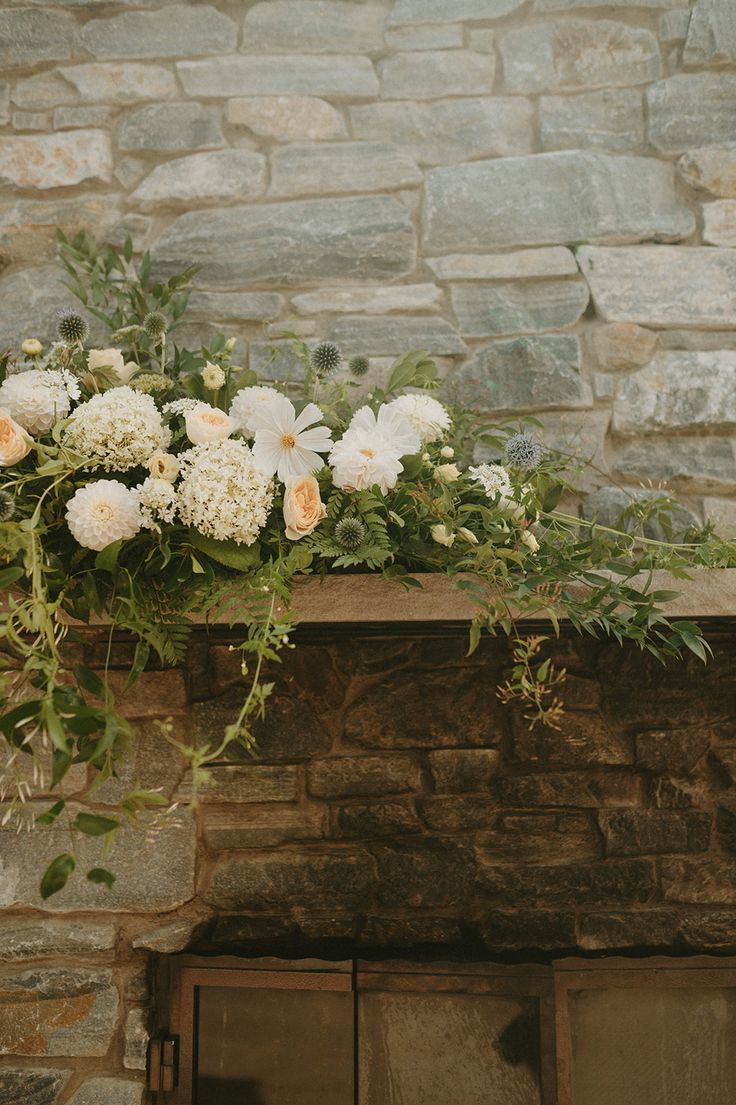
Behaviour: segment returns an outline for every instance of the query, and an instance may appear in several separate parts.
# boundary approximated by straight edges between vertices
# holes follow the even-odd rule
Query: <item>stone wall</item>
[[[138,247],[151,246],[161,272],[199,262],[203,290],[192,300],[195,322],[239,335],[238,357],[263,373],[290,371],[287,357],[271,363],[270,339],[287,329],[334,339],[348,351],[371,354],[379,378],[392,354],[422,346],[440,358],[448,397],[490,412],[542,412],[550,442],[594,456],[603,484],[669,481],[697,516],[714,515],[730,533],[736,527],[734,446],[736,351],[736,8],[731,0],[369,0],[279,0],[180,4],[151,0],[9,0],[0,12],[0,174],[5,189],[0,214],[0,327],[5,342],[50,333],[56,307],[67,300],[53,267],[53,225],[92,227],[117,241],[130,230]],[[619,500],[609,493],[598,505],[611,512]]]
[[[624,951],[736,953],[736,640],[732,629],[709,632],[716,659],[705,668],[694,658],[667,670],[633,650],[563,636],[554,653],[568,669],[566,716],[561,730],[529,729],[520,717],[497,702],[495,689],[510,661],[507,643],[489,640],[467,661],[465,634],[399,630],[392,634],[302,630],[300,644],[275,673],[278,687],[254,757],[217,766],[194,814],[179,811],[165,827],[153,825],[115,846],[109,861],[118,878],[112,891],[87,883],[82,875],[44,905],[37,895],[38,876],[50,858],[70,845],[62,827],[17,834],[12,823],[0,831],[0,1099],[1,1105],[141,1105],[147,1031],[152,1022],[151,978],[156,957],[185,949],[208,954],[521,960]],[[138,735],[136,764],[125,779],[108,783],[95,795],[101,810],[135,779],[177,798],[187,797],[179,755],[165,739],[159,721],[180,740],[208,740],[234,717],[243,693],[238,654],[230,651],[227,636],[196,637],[187,671],[145,674],[126,702]],[[113,678],[122,684],[130,645],[119,639],[112,650]],[[97,845],[83,844],[82,871],[97,862]],[[105,648],[92,643],[85,659],[103,663]],[[83,781],[75,767],[69,793]]]

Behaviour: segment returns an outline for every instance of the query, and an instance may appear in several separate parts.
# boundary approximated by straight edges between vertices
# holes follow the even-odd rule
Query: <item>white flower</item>
[[[457,480],[460,478],[461,472],[455,463],[445,463],[435,467],[433,475],[441,483],[448,484]]]
[[[403,468],[398,449],[394,444],[375,431],[351,429],[333,447],[329,457],[329,462],[333,469],[333,483],[345,491],[366,490],[377,484],[383,493],[394,487]]]
[[[471,466],[468,470],[472,478],[477,482],[481,483],[487,496],[492,498],[498,495],[510,495],[512,488],[509,474],[503,466],[496,464],[482,464],[478,466]]]
[[[35,357],[40,355],[43,349],[42,343],[37,338],[30,338],[23,341],[21,348],[22,351],[26,356]]]
[[[167,448],[171,439],[170,430],[164,426],[160,414],[152,397],[138,393],[125,385],[99,394],[77,407],[70,418],[63,436],[64,444],[79,454],[90,459],[93,465],[112,471],[125,471],[139,465],[146,465],[154,453]]]
[[[444,458],[450,459],[454,457],[454,449],[449,446],[443,446],[440,451],[440,455]]]
[[[432,526],[430,531],[432,538],[435,542],[447,547],[451,547],[455,541],[455,535],[449,525],[440,523]]]
[[[534,534],[526,528],[521,535],[521,542],[525,545],[534,553],[538,551],[540,546],[538,541]]]
[[[141,511],[143,528],[160,531],[160,522],[173,523],[175,519],[178,503],[177,493],[169,481],[162,478],[148,477],[137,489]]]
[[[401,415],[388,404],[382,404],[376,413],[367,404],[355,412],[348,426],[345,436],[357,431],[380,435],[393,446],[400,456],[412,455],[418,452],[420,445],[419,436]]]
[[[223,387],[226,381],[226,374],[220,366],[210,362],[207,362],[202,372],[202,377],[204,386],[211,390],[215,391]]]
[[[203,534],[219,540],[231,539],[240,544],[252,545],[266,521],[273,500],[273,487],[271,481],[256,464],[252,451],[245,442],[235,439],[227,439],[220,442],[197,445],[181,456],[182,479],[178,487],[179,511],[182,522],[188,526],[193,526]]]
[[[224,440],[237,428],[235,422],[224,412],[204,403],[200,403],[199,405],[186,411],[184,415],[187,436],[194,445]]]
[[[79,383],[69,371],[63,369],[57,370],[31,369],[7,377],[0,386],[0,406],[6,409],[14,420],[31,434],[42,434],[51,430],[55,423],[68,415],[72,400],[77,400],[80,395]]]
[[[261,408],[251,416],[251,425],[255,428],[254,458],[265,474],[269,476],[276,474],[281,481],[287,482],[299,476],[309,474],[321,468],[325,462],[318,454],[330,451],[332,443],[328,427],[312,425],[323,417],[322,412],[315,404],[309,402],[297,417],[293,403],[283,395],[279,395],[278,399],[262,404]]]
[[[134,373],[138,370],[139,366],[133,361],[125,362],[121,350],[113,348],[105,349],[92,349],[88,351],[87,363],[90,371],[103,370],[111,380],[123,385],[127,384]]]
[[[419,437],[422,443],[429,443],[438,440],[451,426],[450,415],[444,406],[430,395],[420,393],[402,395],[391,401],[388,406],[400,414]]]
[[[164,403],[162,408],[165,413],[170,413],[176,415],[181,415],[200,406],[203,401],[193,398],[182,398]]]
[[[271,387],[257,385],[241,389],[235,395],[229,413],[240,429],[249,436],[253,436],[255,432],[255,426],[252,421],[253,417],[266,406],[283,397],[282,393]]]
[[[117,540],[127,540],[135,536],[141,528],[142,518],[137,494],[117,480],[98,480],[77,490],[67,504],[66,520],[73,537],[81,546],[98,551]]]
[[[179,462],[177,458],[171,454],[162,451],[158,451],[151,456],[148,464],[148,468],[152,478],[165,480],[173,484],[176,480],[179,474]]]

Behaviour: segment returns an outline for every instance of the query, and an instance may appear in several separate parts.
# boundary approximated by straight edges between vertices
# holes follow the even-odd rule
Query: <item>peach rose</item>
[[[21,461],[29,452],[32,447],[33,440],[30,436],[10,415],[6,409],[0,408],[0,467],[8,467]]]
[[[311,533],[326,515],[326,509],[321,500],[318,482],[313,476],[306,475],[289,482],[285,488],[283,512],[286,528],[285,532],[287,538],[294,541]]]
[[[201,403],[196,407],[187,411],[185,415],[185,427],[188,438],[194,445],[225,440],[236,428],[236,424],[226,413],[207,404]]]

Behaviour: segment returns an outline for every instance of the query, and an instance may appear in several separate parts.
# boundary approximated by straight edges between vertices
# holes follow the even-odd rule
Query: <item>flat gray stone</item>
[[[243,206],[208,212],[190,212],[179,217],[167,228],[151,252],[160,271],[171,273],[192,262],[201,265],[200,280],[217,284],[261,283],[278,284],[319,284],[341,279],[378,281],[403,275],[413,269],[415,262],[415,235],[407,208],[394,198],[378,196],[268,204],[255,210]]]
[[[703,241],[710,244],[727,247],[736,247],[736,199],[721,199],[703,205],[702,209],[704,221],[703,232]]]
[[[18,1105],[19,1101],[26,1105],[56,1105],[60,1093],[71,1075],[71,1071],[36,1068],[28,1069],[13,1067],[0,1069],[0,1105]]]
[[[79,967],[37,968],[20,973],[3,972],[0,978],[0,1054],[25,1055],[100,1056],[106,1055],[115,1031],[119,998],[111,970],[91,970]]]
[[[124,119],[118,134],[118,146],[123,150],[149,150],[165,152],[219,148],[226,144],[219,124],[213,113],[197,103],[165,103],[149,105],[136,111]]]
[[[266,184],[266,158],[261,154],[246,150],[227,149],[210,152],[197,153],[157,165],[128,198],[145,212],[162,206],[177,207],[188,207],[214,201],[253,199],[263,194]]]
[[[249,9],[243,21],[243,52],[286,53],[310,53],[327,54],[333,52],[379,53],[383,51],[383,28],[386,16],[386,8],[378,3],[365,2],[357,3],[346,0],[263,0]]]
[[[693,8],[683,55],[683,62],[688,65],[702,65],[727,64],[736,61],[736,9],[730,0],[697,0]]]
[[[55,260],[58,248],[55,235],[55,227],[60,227],[69,236],[84,228],[93,227],[97,238],[106,242],[116,235],[114,231],[124,217],[120,204],[109,194],[89,194],[67,198],[36,200],[17,199],[13,202],[8,199],[0,208],[0,257],[7,263],[15,261],[26,263],[31,259],[38,261]]]
[[[608,486],[599,489],[586,497],[582,504],[582,517],[608,527],[619,528],[622,524],[622,516],[630,508],[638,502],[660,498],[667,493],[654,489],[625,489],[620,487]],[[679,504],[669,514],[673,540],[681,540],[689,528],[699,526],[698,518]],[[644,524],[643,535],[656,540],[668,539],[660,522],[653,518]],[[627,533],[642,529],[633,517],[628,517],[623,522],[623,526]]]
[[[62,76],[76,91],[79,97],[85,101],[125,104],[148,100],[161,100],[175,97],[178,93],[175,75],[168,69],[159,65],[130,62],[95,62],[60,69]]]
[[[666,12],[659,17],[657,30],[660,41],[666,43],[681,42],[687,38],[692,13],[690,8],[682,7]]]
[[[642,148],[645,136],[645,126],[642,93],[636,89],[606,89],[574,96],[542,96],[539,102],[539,116],[542,145],[545,150],[588,148],[616,151],[637,151]]]
[[[126,1069],[146,1071],[149,1036],[147,1026],[148,1020],[147,1011],[140,1008],[130,1009],[125,1020],[123,1065]]]
[[[736,75],[712,73],[682,73],[658,82],[646,89],[649,118],[649,140],[656,149],[666,153],[732,143],[734,139],[734,120],[736,116]]]
[[[283,141],[299,141],[348,138],[347,131],[341,114],[328,102],[317,97],[295,96],[248,96],[231,99],[227,102],[226,109],[227,121],[233,125],[246,127],[255,134]]]
[[[676,239],[690,235],[696,226],[693,214],[675,191],[673,166],[650,159],[630,156],[615,157],[589,151],[545,154],[439,168],[427,172],[423,217],[425,250],[430,251],[480,250],[505,246],[554,245],[583,241],[606,242],[634,241],[654,237]]]
[[[447,320],[439,318],[368,318],[348,316],[337,320],[330,329],[328,339],[340,346],[347,355],[360,353],[370,357],[400,353],[414,349],[422,349],[434,355],[457,355],[467,352],[466,347],[456,330]]]
[[[612,458],[612,466],[624,479],[637,482],[650,480],[665,481],[676,486],[682,491],[694,493],[705,490],[724,492],[736,487],[736,449],[732,437],[690,437],[668,436],[660,440],[652,437],[630,442],[616,450]]]
[[[609,8],[642,10],[651,9],[657,10],[681,7],[683,0],[614,0],[614,4],[609,0],[536,0],[534,7],[534,12],[559,12],[589,9]]]
[[[112,177],[112,153],[109,136],[100,130],[80,130],[67,133],[0,137],[0,184],[9,185],[24,189],[44,190],[75,185],[83,182],[108,183]]]
[[[381,85],[381,96],[385,99],[436,99],[445,96],[470,96],[491,93],[495,71],[495,55],[463,50],[397,53],[379,62],[378,69]]]
[[[581,357],[578,339],[570,334],[522,337],[493,342],[479,348],[471,359],[451,373],[445,382],[443,391],[448,399],[459,406],[483,413],[511,410],[590,407],[593,403],[590,387],[580,376]]]
[[[95,128],[105,127],[110,121],[115,113],[112,106],[98,105],[84,105],[82,106],[63,106],[56,108],[53,114],[53,130],[61,130],[75,128],[84,128],[88,127]],[[14,117],[20,114],[15,112]]]
[[[567,21],[555,20],[512,29],[500,36],[498,42],[504,69],[504,89],[509,92],[524,94],[644,83],[660,78],[662,70],[658,41],[652,32],[647,29],[605,19],[588,20],[574,19]]]
[[[678,171],[686,182],[696,188],[703,189],[717,196],[727,198],[736,198],[736,145],[724,147],[689,151],[680,158],[677,164]]]
[[[47,61],[66,60],[72,56],[76,22],[72,16],[64,12],[30,7],[11,9],[6,5],[4,10],[0,10],[0,66],[7,68],[27,65]]]
[[[302,382],[305,377],[304,363],[296,356],[292,341],[274,340],[269,342],[250,342],[248,366],[257,375],[259,382],[276,381]],[[307,345],[312,347],[316,342],[308,340]]]
[[[274,150],[271,157],[271,176],[270,195],[287,197],[311,194],[378,191],[412,187],[423,182],[423,176],[416,163],[400,149],[388,144],[369,142],[346,142],[320,145],[310,144],[295,144]]]
[[[15,906],[42,909],[55,913],[86,911],[105,913],[124,911],[147,913],[173,910],[193,897],[195,836],[192,817],[178,810],[157,829],[144,825],[120,830],[117,841],[109,856],[103,860],[101,840],[82,836],[77,840],[78,868],[65,889],[43,903],[38,888],[45,866],[57,855],[69,850],[69,832],[63,826],[37,827],[31,832],[16,835],[12,824],[0,832],[0,908]],[[117,877],[112,889],[90,883],[85,877],[86,871],[95,866],[107,866]]]
[[[15,82],[11,95],[12,103],[19,107],[39,110],[52,109],[61,105],[74,103],[78,97],[76,92],[72,85],[53,72],[45,71],[29,77],[23,78]]]
[[[528,101],[519,97],[485,97],[481,98],[462,98],[421,103],[406,101],[351,106],[349,110],[354,134],[359,139],[392,142],[420,163],[429,165],[450,164],[481,157],[518,155],[530,152],[533,148],[532,107]]]
[[[220,322],[271,321],[277,318],[283,309],[284,299],[276,293],[215,292],[193,291],[187,307],[187,317],[193,319],[205,319]]]
[[[396,0],[388,21],[389,26],[482,20],[489,20],[503,17],[521,7],[525,0],[452,0],[452,4],[444,0]]]
[[[621,434],[633,434],[650,431],[732,428],[736,425],[736,351],[724,350],[717,352],[668,351],[657,354],[646,368],[621,380],[614,401],[614,429]]]
[[[606,249],[587,246],[581,247],[577,254],[581,269],[588,280],[596,309],[603,319],[614,322],[632,322],[655,327],[691,326],[707,329],[725,329],[736,324],[736,250],[689,247],[683,250],[663,245]]]
[[[62,272],[57,265],[20,269],[0,278],[0,329],[5,343],[18,349],[23,340],[32,335],[46,344],[57,337],[56,327],[58,310],[77,304],[76,298],[62,285]]]
[[[588,305],[589,293],[586,282],[562,280],[529,283],[517,282],[490,284],[460,284],[451,286],[452,306],[458,320],[460,331],[465,337],[483,337],[558,329],[573,325],[579,320]]]
[[[321,97],[342,96],[373,98],[379,93],[378,79],[370,59],[361,56],[341,55],[321,56],[284,55],[280,56],[231,56],[214,59],[177,62],[177,70],[185,91],[190,96],[216,97],[295,94]]]
[[[709,497],[703,500],[704,519],[713,521],[716,527],[716,531],[720,536],[732,540],[736,539],[736,501],[732,498],[721,498]]]
[[[403,284],[384,287],[346,287],[326,288],[296,296],[292,300],[292,306],[300,315],[309,316],[324,313],[355,313],[379,315],[404,311],[422,311],[439,309],[443,296],[442,290],[433,283],[411,285]]]
[[[536,277],[570,275],[579,273],[574,255],[569,249],[560,246],[511,252],[492,255],[464,254],[453,254],[436,258],[425,258],[425,262],[439,280],[512,280]]]
[[[87,1079],[69,1101],[68,1105],[142,1105],[144,1088],[142,1083],[123,1079],[102,1077]]]
[[[385,35],[385,43],[390,49],[399,51],[426,50],[433,50],[462,47],[463,43],[463,28],[461,24],[429,24],[422,25],[398,27],[387,31]]]
[[[46,919],[36,921],[26,918],[22,919],[7,917],[0,921],[0,960],[8,961],[53,956],[81,955],[91,952],[107,951],[114,947],[116,934],[113,924],[109,922],[89,922],[77,920],[71,922]]]
[[[234,22],[211,5],[199,3],[195,5],[179,5],[148,12],[128,12],[106,19],[94,19],[87,22],[79,32],[79,40],[84,49],[98,59],[178,57],[194,54],[223,54],[237,48],[238,30]]]

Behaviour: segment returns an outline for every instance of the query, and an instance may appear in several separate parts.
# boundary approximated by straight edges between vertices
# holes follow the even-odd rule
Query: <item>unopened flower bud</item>
[[[21,347],[22,351],[26,356],[35,357],[41,354],[43,347],[41,342],[35,338],[29,338],[24,341]]]
[[[472,531],[465,527],[458,527],[457,534],[471,545],[477,545],[479,542],[477,536]]]
[[[451,547],[455,541],[455,535],[452,531],[451,527],[446,524],[440,523],[431,527],[431,534],[433,541],[446,547]]]
[[[440,451],[442,457],[448,459],[454,457],[454,449],[449,446],[443,446]]]

